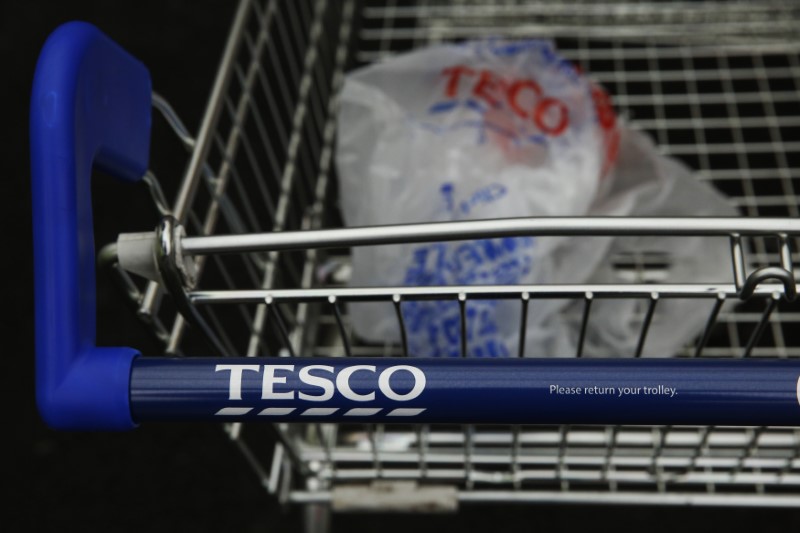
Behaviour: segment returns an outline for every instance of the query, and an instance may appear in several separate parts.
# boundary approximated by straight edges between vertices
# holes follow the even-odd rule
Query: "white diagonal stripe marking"
[[[269,407],[271,408],[266,408],[259,412],[259,416],[263,415],[268,416],[284,416],[289,414],[296,410],[296,408],[284,407]]]
[[[340,409],[337,408],[309,408],[304,411],[300,416],[328,416],[334,413]]]
[[[227,407],[219,410],[216,414],[216,416],[237,416],[244,415],[250,412],[254,408],[248,407]]]
[[[397,408],[388,413],[387,416],[403,416],[405,417],[416,416],[420,414],[426,410],[426,408]]]
[[[378,413],[383,409],[379,408],[353,408],[346,412],[343,416],[370,416],[374,415]]]

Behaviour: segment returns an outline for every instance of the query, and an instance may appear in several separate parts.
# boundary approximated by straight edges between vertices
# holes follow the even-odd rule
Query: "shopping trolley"
[[[800,226],[796,188],[800,170],[800,44],[796,31],[800,8],[776,2],[606,3],[438,2],[405,3],[241,0],[197,135],[190,133],[166,101],[152,92],[147,69],[92,26],[74,22],[58,29],[43,48],[34,84],[31,117],[36,273],[37,397],[43,418],[55,428],[128,429],[151,420],[203,420],[221,422],[269,493],[287,501],[337,510],[451,510],[466,502],[559,502],[760,505],[800,504],[800,343],[795,274]],[[664,153],[681,159],[729,197],[745,216],[737,218],[532,218],[343,229],[337,210],[334,141],[339,91],[346,69],[431,43],[501,35],[548,37],[612,93],[617,110],[634,126],[651,133]],[[618,283],[508,286],[352,287],[347,284],[350,247],[516,236],[652,236],[658,238],[712,237],[729,241],[731,253],[714,284],[669,279],[669,260],[658,253],[613,259]],[[94,251],[89,181],[93,166],[124,180],[146,183],[162,216],[155,231],[124,235],[98,252],[98,264],[112,271],[164,347],[165,357],[141,357],[135,349],[95,347]],[[519,335],[524,336],[526,309],[543,298],[569,301],[563,312],[579,314],[577,353],[569,359],[483,358],[471,357],[464,319],[471,300],[515,299],[523,312]],[[408,352],[402,306],[419,298],[458,302],[462,358],[425,359]],[[639,300],[639,339],[635,352],[601,360],[582,350],[594,303],[607,297]],[[702,333],[673,358],[641,357],[660,301],[683,298],[709,310]],[[185,174],[170,202],[147,164],[151,115],[169,123],[189,153]],[[365,302],[380,302],[395,310],[401,343],[370,344],[352,334],[347,309]],[[589,387],[613,391],[625,385],[678,392],[635,397],[568,394]]]

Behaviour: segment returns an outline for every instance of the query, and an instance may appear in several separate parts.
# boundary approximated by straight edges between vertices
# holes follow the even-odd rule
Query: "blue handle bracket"
[[[81,22],[71,22],[58,27],[47,40],[39,56],[32,91],[30,118],[35,275],[36,369],[37,401],[41,415],[52,428],[121,430],[136,427],[130,412],[129,392],[132,363],[138,352],[126,347],[96,348],[95,267],[90,184],[93,167],[127,182],[140,181],[148,167],[151,117],[151,83],[148,69],[92,25]]]

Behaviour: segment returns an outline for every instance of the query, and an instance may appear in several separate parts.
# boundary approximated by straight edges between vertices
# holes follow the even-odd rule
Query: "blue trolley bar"
[[[231,358],[138,358],[133,363],[130,386],[132,417],[138,422],[157,420],[192,420],[300,422],[321,421],[325,422],[555,424],[756,425],[792,426],[800,424],[800,362],[765,360],[608,360],[509,359],[309,358],[277,359]]]

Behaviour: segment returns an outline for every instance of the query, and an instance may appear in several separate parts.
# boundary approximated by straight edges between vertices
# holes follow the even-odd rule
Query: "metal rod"
[[[276,440],[283,446],[290,460],[290,463],[301,475],[306,476],[311,475],[308,466],[302,458],[301,453],[297,445],[279,424],[268,424],[268,429],[273,435]]]
[[[174,210],[174,215],[179,221],[184,222],[195,194],[206,158],[211,146],[216,123],[223,106],[225,92],[228,86],[236,56],[241,42],[240,37],[248,18],[250,1],[246,0],[241,0],[238,6],[213,87],[208,100],[208,105],[195,142],[195,146],[176,200]]]
[[[762,425],[749,430],[751,433],[748,443],[742,450],[741,454],[738,459],[736,466],[732,470],[733,475],[734,475],[740,472],[744,469],[746,460],[753,456],[758,447],[758,442],[761,435],[765,429]]]
[[[780,298],[780,294],[773,294],[766,307],[756,328],[753,332],[742,355],[742,357],[746,358],[750,356],[753,349],[760,339],[769,321],[771,314],[775,309]]]
[[[154,109],[158,110],[176,135],[177,135],[187,150],[193,149],[195,145],[195,140],[177,113],[167,100],[159,94],[153,91],[152,96],[152,105]]]
[[[159,181],[152,171],[148,170],[142,180],[147,186],[153,201],[160,215],[163,217],[171,214],[171,211]]]
[[[609,444],[606,446],[605,455],[601,470],[602,474],[602,479],[609,484],[609,489],[612,493],[616,491],[616,484],[614,480],[609,478],[608,474],[612,467],[612,459],[616,446],[619,427],[620,426],[615,425],[609,426],[606,429],[609,434]]]
[[[592,505],[603,504],[681,506],[761,507],[797,508],[800,504],[800,497],[793,495],[769,494],[762,495],[756,494],[725,493],[721,494],[705,493],[664,493],[641,491],[630,491],[611,493],[604,491],[575,491],[571,492],[532,490],[525,491],[487,490],[458,491],[457,497],[460,503],[488,503],[495,502],[505,504],[540,503],[571,503]],[[294,503],[326,503],[331,501],[332,493],[328,491],[292,491],[289,499]]]
[[[281,341],[288,351],[291,357],[295,357],[296,355],[287,330],[283,314],[278,304],[273,301],[272,297],[266,297],[264,302],[266,310],[266,320],[268,324],[270,313],[274,316],[277,329],[281,338]]]
[[[316,230],[257,233],[242,235],[225,235],[186,237],[182,241],[182,248],[185,254],[203,254],[338,247],[482,239],[521,236],[729,236],[733,233],[741,235],[774,235],[782,233],[789,235],[800,235],[800,220],[787,218],[758,218],[736,217],[703,218],[695,217],[582,217],[578,218],[549,217],[545,218],[517,218],[377,226]]]
[[[693,452],[689,467],[686,470],[686,472],[694,471],[697,467],[697,463],[704,450],[708,446],[708,441],[715,426],[706,426],[701,429],[701,435],[697,447],[693,449]]]
[[[380,460],[379,453],[375,432],[374,424],[367,424],[366,428],[370,445],[371,451],[373,458],[373,463],[376,473],[376,477],[381,477],[381,464]]]
[[[345,352],[348,357],[352,356],[350,344],[346,332],[341,312],[339,308],[338,301],[336,296],[330,295],[328,300],[333,309],[335,318],[337,323]]]
[[[224,332],[211,327],[195,305],[193,305],[184,288],[192,274],[178,268],[177,264],[178,248],[177,244],[179,232],[181,228],[173,217],[165,215],[162,219],[156,232],[158,246],[155,252],[155,259],[157,267],[164,285],[170,293],[174,303],[180,314],[201,332],[209,344],[218,354],[227,356],[233,353],[224,341]]]
[[[426,456],[427,452],[429,427],[427,424],[416,426],[417,436],[417,443],[420,469],[423,479],[428,471]]]
[[[719,8],[716,4],[705,5],[694,2],[680,1],[665,3],[641,2],[635,10],[628,4],[609,2],[601,2],[597,4],[561,4],[544,1],[531,1],[524,4],[511,4],[505,5],[496,3],[455,5],[447,4],[400,5],[388,7],[384,5],[367,6],[363,10],[363,16],[368,19],[452,17],[483,19],[488,16],[503,17],[514,19],[530,16],[579,16],[602,21],[610,17],[629,18],[638,23],[637,17],[660,15],[659,20],[671,20],[666,17],[678,17],[682,15],[704,13],[710,16],[716,14]],[[729,15],[737,13],[743,15],[774,14],[776,10],[791,13],[793,9],[785,3],[765,0],[760,4],[731,4],[725,6],[725,13]],[[758,23],[760,18],[753,21]]]
[[[726,299],[725,294],[718,294],[713,307],[709,316],[702,336],[699,341],[695,350],[694,357],[699,357],[701,354],[707,343],[717,319],[719,313]]]
[[[650,467],[650,471],[658,478],[659,489],[662,489],[663,482],[659,472],[659,461],[663,455],[663,451],[666,444],[667,437],[672,427],[668,425],[666,426],[657,428],[659,435],[658,439],[654,439],[653,445],[654,447],[654,451]]]
[[[521,485],[519,477],[520,467],[519,459],[520,451],[520,434],[521,426],[515,424],[512,429],[511,465],[511,473],[513,477],[514,488],[519,489]]]
[[[653,292],[650,297],[649,303],[645,318],[643,323],[641,333],[637,345],[635,355],[637,358],[641,357],[652,320],[657,302],[660,294]]]
[[[316,434],[325,455],[325,460],[328,464],[332,475],[335,470],[335,465],[333,455],[333,451],[324,430],[323,425],[319,423],[315,423],[314,426]]]
[[[569,488],[569,481],[564,474],[566,468],[566,464],[565,460],[567,455],[567,450],[569,442],[569,437],[570,425],[563,424],[559,426],[559,446],[556,469],[557,467],[557,475],[561,482],[561,487],[562,491],[567,491]]]
[[[780,472],[784,475],[790,473],[793,468],[795,463],[800,456],[800,429],[796,428],[794,432],[793,439],[794,443],[792,455],[786,459],[786,463]]]
[[[394,294],[392,298],[398,321],[401,339],[403,354],[407,358],[409,354],[408,349],[408,344],[406,328],[401,306],[402,302],[402,297],[398,294]]]
[[[779,237],[781,265],[786,271],[793,274],[794,270],[791,252],[791,248],[789,240],[788,235],[784,234],[780,234]]]
[[[591,306],[594,296],[592,292],[586,292],[585,297],[585,301],[579,337],[576,354],[578,358],[582,357],[589,317]]]
[[[466,300],[467,298],[466,293],[460,293],[458,296],[460,323],[460,343],[461,357],[467,357],[468,352],[467,349],[467,331],[466,308]]]
[[[281,472],[284,467],[284,446],[280,443],[276,443],[273,450],[273,459],[270,468],[269,477],[265,487],[270,495],[274,495],[277,494],[279,485]]]
[[[521,297],[521,311],[520,328],[519,339],[518,356],[523,358],[524,354],[526,341],[527,323],[528,307],[530,296],[528,292],[522,292]]]
[[[746,280],[746,269],[743,250],[742,248],[741,237],[739,234],[735,234],[730,237],[734,282],[737,288],[741,289],[744,285]]]
[[[283,289],[196,291],[189,293],[189,297],[194,304],[237,303],[262,303],[267,296],[272,296],[274,300],[284,302],[311,301],[324,302],[332,296],[341,301],[390,301],[394,295],[400,295],[403,300],[416,300],[457,299],[459,294],[467,294],[470,299],[519,299],[522,291],[538,298],[573,298],[591,291],[595,298],[650,298],[654,288],[654,284],[598,285],[578,285],[515,285],[409,287],[405,286],[384,287]],[[661,298],[713,298],[722,293],[727,297],[738,296],[738,290],[730,284],[658,284],[658,293]],[[754,296],[766,297],[775,293],[784,294],[783,284],[763,283],[755,287]]]
[[[474,425],[467,425],[464,429],[464,456],[465,460],[464,464],[465,470],[465,479],[467,488],[470,490],[474,487],[473,470],[474,468],[473,463],[474,429]]]

